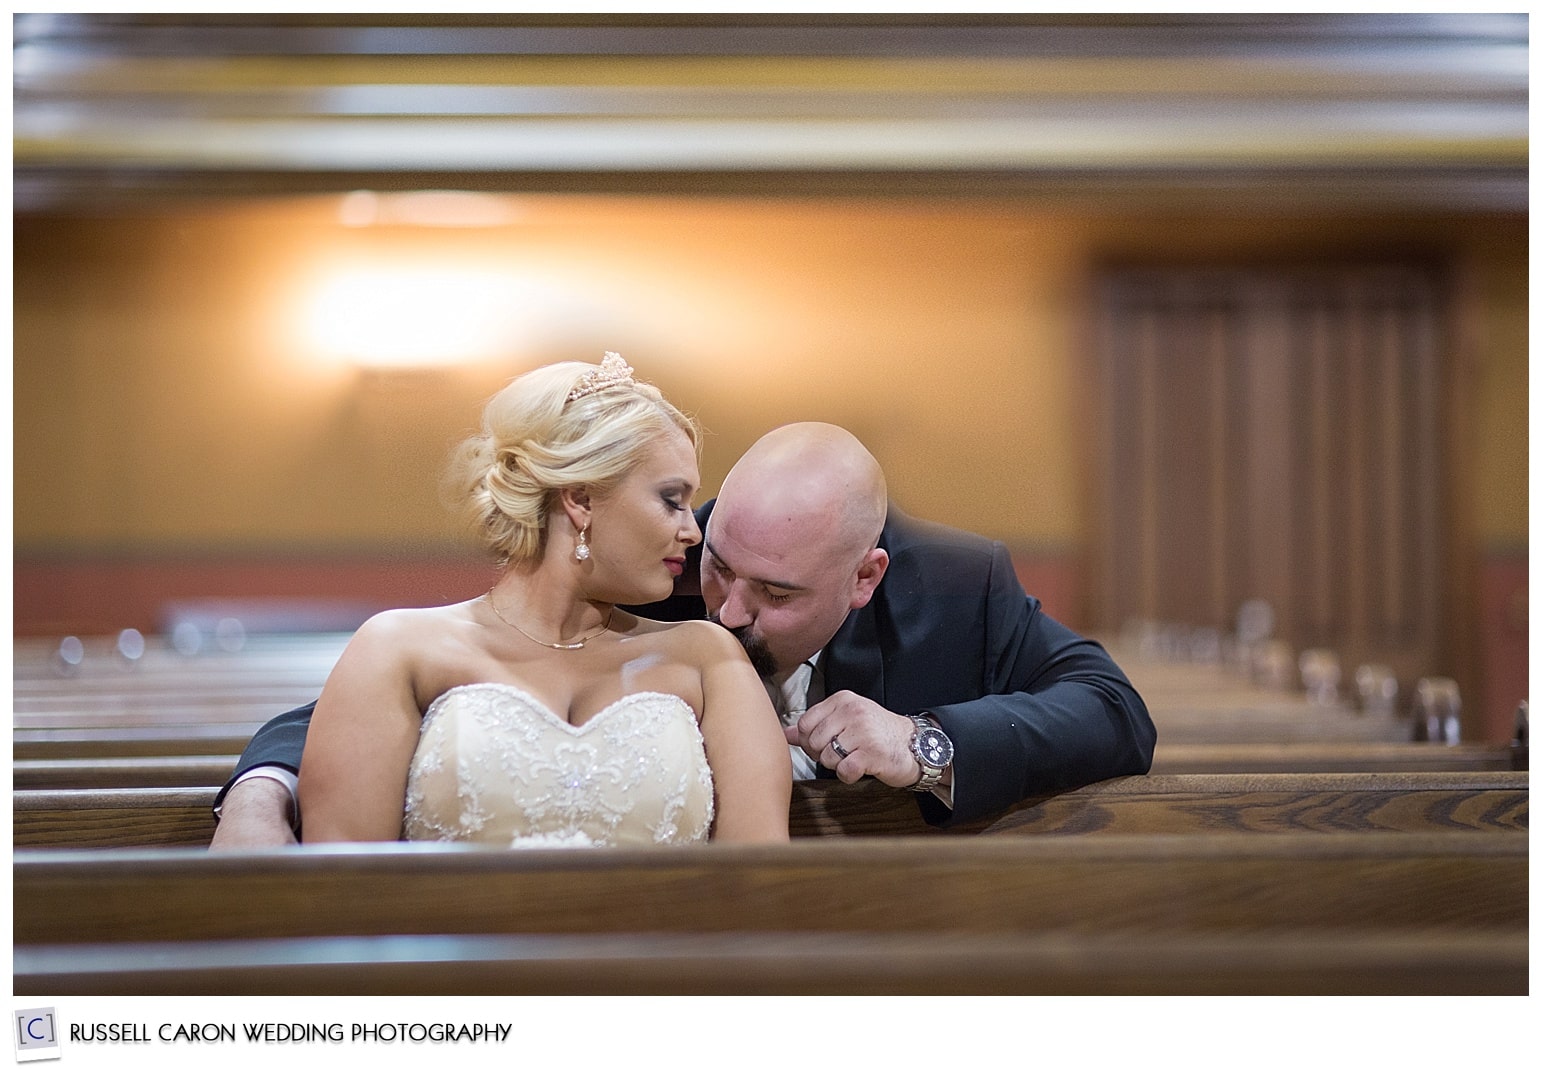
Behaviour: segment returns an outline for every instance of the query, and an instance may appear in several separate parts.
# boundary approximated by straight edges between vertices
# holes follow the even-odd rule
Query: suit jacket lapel
[[[841,629],[826,647],[823,661],[826,696],[840,690],[849,690],[883,703],[885,699],[883,662],[878,639],[877,615],[872,604],[849,614]]]

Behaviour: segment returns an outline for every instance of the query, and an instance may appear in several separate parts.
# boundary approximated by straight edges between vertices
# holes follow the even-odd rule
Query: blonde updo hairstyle
[[[652,440],[673,428],[682,431],[699,451],[699,427],[650,384],[629,380],[568,401],[569,392],[597,366],[581,362],[563,362],[541,367],[515,379],[492,398],[484,409],[481,432],[462,443],[455,451],[446,482],[447,495],[460,506],[485,545],[507,565],[536,564],[544,557],[550,516],[562,490],[581,487],[599,497],[615,489],[639,461]]]

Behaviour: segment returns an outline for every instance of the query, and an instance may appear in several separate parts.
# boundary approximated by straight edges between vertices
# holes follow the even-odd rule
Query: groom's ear
[[[889,559],[887,550],[876,547],[867,552],[857,570],[850,605],[852,609],[859,609],[867,605],[887,570]]]

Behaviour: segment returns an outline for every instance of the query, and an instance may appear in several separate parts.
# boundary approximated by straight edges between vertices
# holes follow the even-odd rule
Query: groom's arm
[[[241,755],[234,774],[217,795],[213,808],[218,824],[210,849],[283,846],[296,843],[299,820],[295,789],[306,734],[315,702],[277,716],[258,730]]]
[[[995,814],[1029,796],[1059,792],[1117,776],[1147,774],[1157,735],[1144,701],[1101,644],[1077,634],[1044,613],[1038,601],[1022,592],[1005,549],[997,544],[987,586],[984,663],[992,674],[986,693],[975,700],[931,707],[929,711],[955,744],[953,810],[925,796],[917,797],[925,817],[932,824],[954,824]]]

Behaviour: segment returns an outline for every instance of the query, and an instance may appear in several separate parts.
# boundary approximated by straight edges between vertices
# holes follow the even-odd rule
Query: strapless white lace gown
[[[713,783],[693,709],[678,696],[654,692],[627,694],[576,728],[517,686],[487,683],[457,686],[440,695],[426,711],[408,777],[404,827],[406,839],[452,841],[520,847],[675,844],[706,841],[713,815]]]

